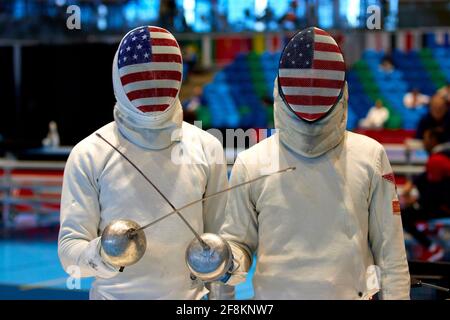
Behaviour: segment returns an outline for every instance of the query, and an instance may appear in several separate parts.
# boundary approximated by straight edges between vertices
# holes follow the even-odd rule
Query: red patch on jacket
[[[396,215],[400,215],[401,213],[400,203],[399,200],[395,199],[396,200],[392,200],[392,206],[393,214]]]
[[[393,173],[392,172],[387,174],[382,175],[382,178],[394,184],[395,186],[395,177]]]

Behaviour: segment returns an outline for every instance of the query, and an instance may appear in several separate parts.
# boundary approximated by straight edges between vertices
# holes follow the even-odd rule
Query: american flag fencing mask
[[[124,94],[131,104],[134,112],[153,117],[162,114],[174,105],[180,91],[182,78],[182,55],[178,43],[172,34],[163,28],[151,26],[143,26],[130,31],[122,40],[118,48],[116,64],[117,70],[117,75],[120,79],[119,82]]]
[[[325,31],[315,27],[311,27],[296,33],[287,44],[282,52],[279,64],[278,79],[280,95],[287,106],[301,119],[309,122],[313,122],[321,119],[327,115],[337,103],[342,96],[345,83],[345,62],[341,51],[335,40]]]

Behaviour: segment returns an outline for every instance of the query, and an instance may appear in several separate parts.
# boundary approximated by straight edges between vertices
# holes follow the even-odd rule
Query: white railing
[[[14,226],[14,221],[13,212],[18,211],[41,215],[44,224],[55,220],[58,215],[62,182],[62,172],[66,162],[58,161],[30,161],[0,160],[0,203],[2,206],[2,217],[4,228],[10,228]]]

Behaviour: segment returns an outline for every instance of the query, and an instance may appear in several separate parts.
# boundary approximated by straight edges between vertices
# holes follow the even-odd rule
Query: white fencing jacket
[[[381,293],[383,299],[409,299],[410,281],[405,251],[401,218],[399,214],[396,191],[391,174],[392,170],[383,147],[377,142],[365,136],[345,131],[347,112],[347,88],[339,102],[327,117],[313,124],[307,124],[296,117],[284,104],[280,97],[275,82],[275,124],[278,132],[249,149],[239,154],[232,171],[230,186],[290,166],[296,166],[296,171],[271,176],[230,192],[226,212],[226,221],[219,233],[230,241],[235,255],[257,256],[257,264],[253,282],[256,299],[359,299],[367,295],[372,284],[367,285],[366,272],[368,267],[374,264],[380,268]]]
[[[148,248],[142,259],[136,264],[128,267],[121,273],[102,263],[99,254],[99,238],[106,225],[114,219],[131,219],[142,225],[171,211],[170,207],[130,164],[101,139],[92,134],[75,146],[70,155],[65,168],[61,207],[61,226],[59,238],[59,256],[65,270],[78,270],[81,277],[97,277],[90,292],[91,299],[199,299],[207,292],[202,283],[191,280],[185,261],[185,249],[194,236],[178,216],[174,215],[145,230]],[[221,144],[215,137],[183,121],[177,142],[164,149],[142,148],[144,139],[142,134],[137,145],[128,139],[133,139],[128,127],[127,138],[119,132],[117,120],[96,131],[128,156],[161,190],[170,200],[177,207],[227,187],[226,165]],[[199,233],[216,231],[222,222],[226,199],[225,194],[183,210],[183,214]],[[185,161],[180,164],[181,150]],[[96,261],[96,267],[92,267],[92,261]]]

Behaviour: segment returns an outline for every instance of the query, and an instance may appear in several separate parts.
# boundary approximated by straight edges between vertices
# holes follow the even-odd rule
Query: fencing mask
[[[278,76],[279,93],[285,103],[299,118],[308,122],[313,122],[321,119],[327,116],[342,96],[345,83],[345,65],[343,56],[341,51],[335,40],[325,31],[315,27],[310,27],[295,34],[285,47],[280,57]]]
[[[114,91],[117,101],[114,116],[121,132],[128,138],[139,145],[153,149],[165,148],[170,145],[173,139],[173,131],[181,127],[182,119],[182,111],[178,96],[181,86],[183,65],[181,52],[178,43],[172,34],[163,28],[151,26],[143,26],[134,29],[127,33],[120,43],[113,62],[113,79]]]

